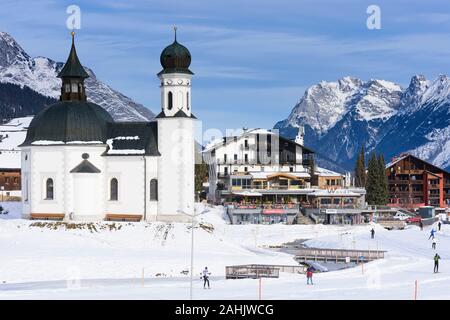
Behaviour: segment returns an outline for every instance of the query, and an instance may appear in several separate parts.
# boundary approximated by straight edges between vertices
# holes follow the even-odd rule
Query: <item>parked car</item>
[[[411,218],[411,215],[409,215],[403,212],[397,212],[393,217],[393,219],[398,220],[404,221],[408,219],[409,218]]]
[[[415,223],[420,223],[422,219],[421,216],[413,216],[415,217],[410,217],[407,219],[405,221],[410,224]]]

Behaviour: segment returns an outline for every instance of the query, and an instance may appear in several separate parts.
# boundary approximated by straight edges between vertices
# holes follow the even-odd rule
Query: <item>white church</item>
[[[94,221],[103,220],[136,221],[187,221],[194,210],[194,171],[195,153],[194,135],[196,118],[191,111],[191,80],[193,73],[189,70],[191,55],[187,48],[175,41],[161,52],[160,61],[163,68],[158,74],[161,84],[161,113],[151,122],[116,122],[102,107],[87,101],[84,80],[89,76],[78,59],[72,34],[72,47],[67,61],[58,76],[62,81],[60,101],[43,109],[31,122],[24,142],[21,146],[21,153],[23,217],[33,219],[52,219]]]

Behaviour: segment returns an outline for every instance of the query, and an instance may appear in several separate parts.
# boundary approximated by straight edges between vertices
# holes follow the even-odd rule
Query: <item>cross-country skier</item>
[[[435,232],[434,228],[433,228],[430,233],[429,239],[427,240],[434,239],[435,236]]]
[[[438,273],[439,266],[439,262],[440,256],[436,253],[434,257],[434,273]]]
[[[371,238],[374,239],[375,231],[373,227],[370,232],[371,232]]]
[[[208,284],[208,289],[210,289],[209,275],[211,275],[211,274],[206,266],[202,273],[202,277],[204,281],[204,289],[206,289],[206,284]]]
[[[312,278],[313,276],[312,268],[310,266],[307,270],[306,274],[307,278],[307,285],[311,284],[312,286],[313,284]]]
[[[432,249],[436,250],[436,248],[437,238],[433,238],[432,243]]]

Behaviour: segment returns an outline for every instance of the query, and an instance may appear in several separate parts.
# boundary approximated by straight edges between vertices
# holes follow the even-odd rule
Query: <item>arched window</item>
[[[46,200],[53,200],[54,198],[54,186],[53,179],[49,178],[46,181]]]
[[[187,100],[186,105],[187,105],[187,109],[188,111],[190,107],[189,98],[189,92],[187,92],[186,95]]]
[[[118,180],[116,178],[112,178],[110,182],[110,200],[113,201],[117,201],[118,199]]]
[[[157,201],[158,199],[158,183],[157,179],[152,179],[150,182],[150,201]]]
[[[170,111],[173,107],[173,94],[170,90],[168,93],[168,108]]]

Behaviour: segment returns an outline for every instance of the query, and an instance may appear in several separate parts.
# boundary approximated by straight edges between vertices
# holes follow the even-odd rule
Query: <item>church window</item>
[[[170,90],[168,93],[168,108],[170,111],[173,107],[173,94]]]
[[[49,178],[46,181],[46,196],[45,200],[53,200],[54,198],[54,184],[53,179]]]
[[[150,201],[158,201],[158,183],[157,179],[152,179],[150,182]]]
[[[186,94],[187,102],[186,104],[187,106],[188,111],[190,107],[189,100],[189,92],[187,92]]]
[[[112,178],[110,182],[110,200],[113,201],[117,201],[118,199],[118,180],[116,178]]]

